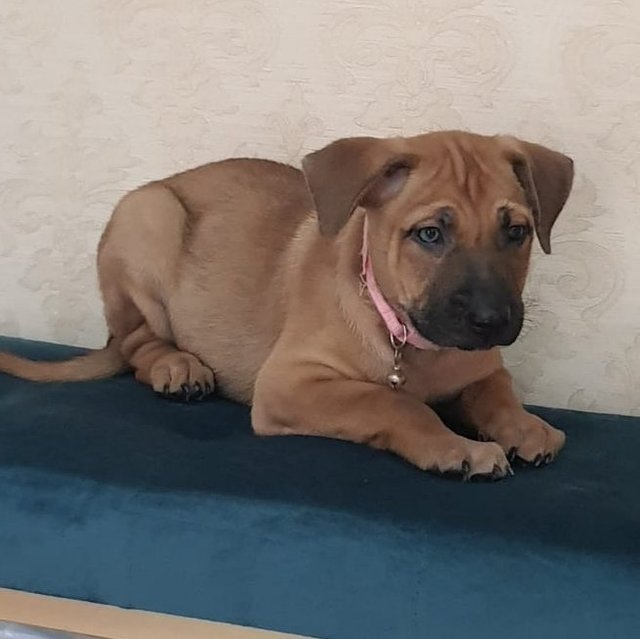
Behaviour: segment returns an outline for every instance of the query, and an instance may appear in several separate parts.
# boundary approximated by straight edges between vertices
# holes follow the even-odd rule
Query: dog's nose
[[[508,306],[500,309],[486,305],[480,304],[469,310],[468,320],[473,330],[479,333],[487,333],[504,328],[508,323],[510,319],[510,310]]]
[[[474,332],[485,334],[497,331],[506,327],[511,318],[511,308],[501,300],[492,299],[496,297],[485,293],[476,294],[468,290],[462,290],[455,293],[451,299],[452,306]]]

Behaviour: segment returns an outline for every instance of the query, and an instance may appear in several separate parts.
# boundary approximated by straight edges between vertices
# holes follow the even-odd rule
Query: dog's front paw
[[[479,431],[479,439],[498,443],[507,454],[509,461],[517,460],[537,467],[545,465],[553,461],[564,445],[566,437],[564,432],[553,427],[540,418],[523,410],[511,415],[502,415],[500,421],[489,425]]]
[[[509,462],[503,450],[498,444],[490,442],[478,442],[461,437],[457,437],[454,441],[446,443],[441,447],[435,446],[429,450],[429,460],[425,465],[425,469],[438,474],[453,477],[459,477],[464,480],[499,480],[513,473]]]

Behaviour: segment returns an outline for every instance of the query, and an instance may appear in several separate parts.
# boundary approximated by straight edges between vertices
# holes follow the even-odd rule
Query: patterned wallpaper
[[[556,229],[552,257],[536,255],[529,293],[529,318],[520,342],[506,352],[520,390],[528,401],[575,408],[640,414],[640,27],[640,3],[633,0],[371,0],[65,0],[55,4],[32,0],[0,0],[0,319],[0,333],[98,346],[105,336],[95,279],[94,258],[97,239],[113,204],[122,193],[144,181],[214,159],[235,155],[259,155],[297,163],[302,154],[340,136],[411,134],[431,129],[460,127],[486,133],[505,132],[557,147],[576,158],[576,189]]]

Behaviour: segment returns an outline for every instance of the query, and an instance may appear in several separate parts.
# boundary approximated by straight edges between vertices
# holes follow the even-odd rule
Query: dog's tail
[[[83,381],[110,377],[128,370],[126,362],[120,353],[118,344],[116,339],[110,338],[105,347],[99,350],[95,350],[71,359],[63,361],[34,361],[7,353],[0,352],[0,373],[5,373],[16,377],[39,382],[66,382]]]

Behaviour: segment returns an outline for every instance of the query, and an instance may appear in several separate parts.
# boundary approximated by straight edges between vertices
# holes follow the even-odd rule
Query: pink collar
[[[398,318],[396,313],[386,300],[380,290],[375,278],[368,249],[368,223],[365,215],[363,230],[362,262],[361,279],[363,285],[367,290],[370,298],[386,326],[392,341],[402,346],[407,343],[421,350],[429,350],[438,349],[436,345],[422,337],[411,323],[406,324]]]

